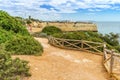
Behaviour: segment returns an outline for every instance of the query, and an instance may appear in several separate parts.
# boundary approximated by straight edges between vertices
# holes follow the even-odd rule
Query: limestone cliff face
[[[98,31],[97,28],[97,26],[96,25],[92,23],[88,23],[76,22],[32,22],[33,27],[43,28],[47,26],[55,26],[59,28],[63,31]]]

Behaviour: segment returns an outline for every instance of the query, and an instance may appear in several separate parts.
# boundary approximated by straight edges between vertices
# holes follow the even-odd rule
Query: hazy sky
[[[89,21],[120,21],[120,0],[0,0],[0,9],[3,10],[7,11],[9,13],[14,16],[28,17],[28,15],[30,15],[34,18],[40,19],[43,20],[72,20]]]

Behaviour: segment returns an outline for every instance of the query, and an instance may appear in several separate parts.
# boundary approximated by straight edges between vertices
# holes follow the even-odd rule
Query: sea
[[[95,23],[97,25],[98,31],[98,32],[103,34],[107,34],[112,33],[110,32],[117,34],[115,33],[119,34],[120,37],[120,23],[120,22],[110,22],[108,21],[104,22],[100,21],[102,22],[92,22]],[[120,40],[120,39],[119,37],[119,42]]]

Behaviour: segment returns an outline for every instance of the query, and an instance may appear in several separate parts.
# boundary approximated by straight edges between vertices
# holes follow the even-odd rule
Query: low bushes
[[[71,39],[80,40],[85,40],[97,42],[103,42],[103,41],[100,37],[99,39],[99,34],[98,34],[95,32],[84,32],[80,31],[82,32],[73,32],[59,33],[53,34],[52,36],[59,38]],[[96,34],[98,35],[95,35]]]
[[[19,54],[32,55],[32,54],[35,55],[41,55],[41,54],[43,51],[43,49],[41,45],[38,41],[34,40],[34,39],[29,33],[25,27],[17,18],[10,16],[7,12],[3,11],[0,10],[0,44],[3,44],[4,43],[6,48],[5,50],[12,52],[15,54]]]
[[[11,31],[9,31],[9,32],[0,28],[0,44],[3,43],[4,43],[9,40],[12,40],[14,36],[14,33]]]
[[[17,58],[16,59],[12,59],[10,54],[8,52],[4,51],[5,50],[1,48],[1,44],[0,47],[0,80],[20,80],[25,77],[31,76],[31,74],[29,72],[29,66],[27,64],[29,63],[27,61],[21,60]]]
[[[13,54],[17,54],[34,55],[41,55],[43,51],[43,49],[40,43],[33,38],[29,33],[27,30],[19,20],[9,15],[7,12],[3,11],[0,10],[0,80],[23,80],[24,77],[30,76],[29,70],[29,66],[27,66],[28,62],[23,60],[17,59],[19,58],[13,59],[12,59],[10,54],[13,53]],[[1,49],[1,45],[2,46],[4,45],[4,49],[3,46]]]
[[[28,35],[24,36],[23,36],[19,34],[17,34],[11,31],[7,31],[3,29],[0,28],[0,44],[4,44],[7,46],[5,46],[7,51],[9,51],[15,54],[19,54],[30,55],[41,55],[43,51],[43,49],[40,43],[37,41],[31,36],[26,36]]]
[[[6,50],[11,52],[15,54],[20,54],[33,55],[31,54],[36,55],[41,55],[43,51],[43,48],[40,43],[33,38],[29,36],[19,36],[15,37],[15,38],[11,40],[6,43]]]
[[[120,51],[120,45],[116,46],[115,45],[115,49],[117,49],[119,53]]]
[[[0,10],[0,27],[7,31],[12,31],[16,33],[19,33],[23,35],[29,35],[28,31],[25,29],[25,25],[24,27],[21,22],[15,18],[9,15],[7,12],[3,11]]]
[[[56,33],[51,36],[53,36],[58,38],[71,39],[80,40],[84,40],[96,42],[106,43],[108,48],[111,49],[116,49],[118,53],[119,51],[120,53],[120,46],[118,38],[119,38],[119,35],[117,34],[112,33],[103,35],[99,33],[95,32],[67,32],[65,33]]]
[[[54,26],[48,26],[44,28],[43,27],[42,33],[46,33],[47,35],[51,35],[55,33],[61,33],[62,32],[61,29],[58,28]]]

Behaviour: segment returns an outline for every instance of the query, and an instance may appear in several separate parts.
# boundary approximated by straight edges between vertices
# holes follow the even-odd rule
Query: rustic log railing
[[[106,45],[104,45],[104,51],[103,60],[103,64],[105,67],[110,76],[110,77],[114,77],[118,80],[120,80],[120,56],[117,52],[116,54],[113,50],[110,50],[106,49]]]
[[[97,42],[94,42],[82,40],[77,40],[65,39],[57,38],[50,36],[48,38],[49,43],[54,46],[62,48],[70,49],[75,50],[79,50],[91,52],[96,54],[103,55],[103,64],[110,76],[111,77],[113,77],[117,79],[115,80],[120,80],[120,54],[116,53],[112,50],[110,50],[106,49],[106,44]]]
[[[50,44],[57,47],[69,49],[76,50],[80,50],[87,51],[101,55],[102,55],[103,45],[103,43],[95,42],[87,41],[83,40],[79,40],[65,39],[57,38],[50,36],[48,38]]]

